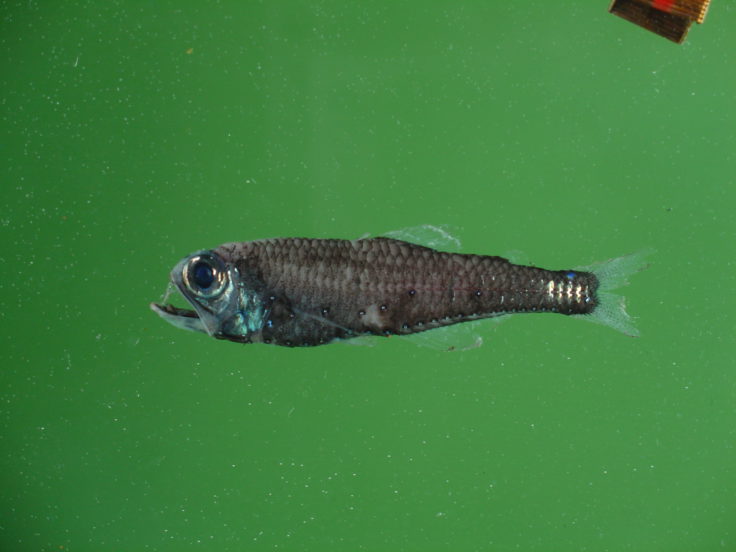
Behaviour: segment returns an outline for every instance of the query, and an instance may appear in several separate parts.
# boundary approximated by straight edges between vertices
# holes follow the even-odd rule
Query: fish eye
[[[213,283],[215,279],[213,269],[206,261],[198,261],[192,268],[192,281],[202,289],[208,289]]]
[[[220,294],[224,286],[226,271],[225,266],[219,258],[208,253],[202,253],[192,257],[184,268],[183,273],[184,281],[188,289],[199,296],[210,297]]]

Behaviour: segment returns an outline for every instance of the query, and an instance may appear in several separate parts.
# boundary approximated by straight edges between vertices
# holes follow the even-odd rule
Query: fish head
[[[268,313],[265,303],[253,286],[245,282],[236,266],[212,250],[204,250],[185,257],[170,272],[170,284],[182,295],[193,308],[193,310],[176,307],[167,302],[168,291],[161,303],[151,303],[151,309],[168,322],[179,328],[202,332],[217,338],[245,342],[250,341],[253,335],[262,329]]]

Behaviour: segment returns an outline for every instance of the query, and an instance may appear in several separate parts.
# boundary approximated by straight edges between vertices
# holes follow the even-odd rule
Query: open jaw
[[[193,310],[179,308],[167,303],[158,303],[152,302],[149,307],[159,316],[171,324],[179,328],[200,332],[207,333],[204,325],[195,311]]]
[[[176,307],[170,304],[161,304],[153,302],[150,304],[151,308],[161,316],[173,316],[180,317],[199,318],[195,311]]]

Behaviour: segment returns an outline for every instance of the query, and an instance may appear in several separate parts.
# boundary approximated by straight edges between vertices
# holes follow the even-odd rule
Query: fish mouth
[[[176,317],[199,318],[196,311],[176,307],[170,304],[162,304],[153,302],[149,304],[151,309],[162,317],[167,317],[172,316]]]
[[[149,305],[152,311],[172,325],[179,328],[199,332],[208,333],[204,324],[195,310],[188,309],[177,307],[167,301],[172,292],[176,292],[180,291],[173,284],[169,284],[166,292],[159,303],[153,302]]]

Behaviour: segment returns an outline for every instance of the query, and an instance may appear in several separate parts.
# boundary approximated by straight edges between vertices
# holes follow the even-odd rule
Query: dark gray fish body
[[[501,257],[443,252],[399,240],[384,238],[348,240],[284,238],[228,244],[184,258],[172,271],[171,280],[196,310],[187,311],[167,305],[152,304],[153,310],[176,326],[207,332],[217,338],[246,343],[260,342],[288,346],[312,346],[363,335],[405,335],[466,321],[522,312],[553,312],[569,315],[593,314],[599,306],[598,290],[600,283],[597,273],[571,270],[554,271],[514,264]]]

